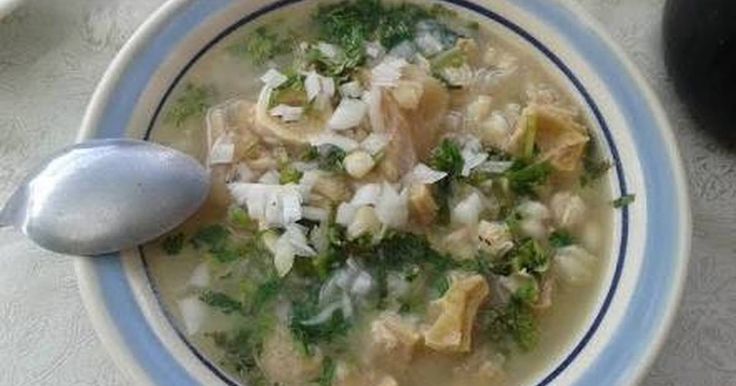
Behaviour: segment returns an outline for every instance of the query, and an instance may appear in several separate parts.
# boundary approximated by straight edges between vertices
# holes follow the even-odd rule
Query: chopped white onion
[[[359,207],[352,204],[343,202],[337,208],[335,221],[336,223],[347,227],[351,224]]]
[[[581,247],[576,245],[572,245],[557,250],[554,259],[554,269],[562,280],[572,285],[578,285],[586,283],[592,279],[593,269],[596,263],[596,257],[591,254]]]
[[[357,207],[368,205],[376,205],[378,202],[381,194],[382,186],[377,183],[369,183],[361,186],[357,189],[350,203],[351,204]]]
[[[209,268],[207,264],[203,262],[198,265],[193,271],[189,280],[189,285],[195,287],[199,288],[203,288],[208,286],[210,282]]]
[[[466,63],[461,66],[457,67],[446,67],[442,69],[441,74],[442,76],[450,85],[455,86],[463,87],[471,85],[473,81],[474,77],[473,71]]]
[[[310,193],[312,189],[318,180],[322,175],[322,171],[314,169],[304,171],[302,177],[299,182],[298,188],[302,198],[304,202],[308,202],[310,197]]]
[[[295,253],[294,248],[289,239],[290,238],[285,232],[277,241],[275,245],[274,256],[274,265],[278,275],[282,277],[286,276],[290,271],[292,269],[295,258]]]
[[[319,164],[316,162],[308,162],[296,161],[291,163],[291,166],[293,169],[303,173],[303,172],[315,170],[319,168]]]
[[[261,224],[267,227],[274,226],[285,226],[301,219],[301,205],[302,197],[299,190],[296,185],[279,185],[244,183],[230,183],[228,187],[232,196],[237,204],[246,206],[250,217],[259,220]]]
[[[340,48],[332,44],[324,42],[320,42],[316,45],[318,49],[323,56],[329,59],[334,59],[341,54]]]
[[[435,170],[423,163],[418,163],[411,172],[410,172],[405,176],[403,181],[405,185],[418,184],[433,184],[443,179],[448,175],[446,172],[440,171]]]
[[[481,165],[488,158],[488,154],[483,150],[481,142],[477,137],[468,135],[463,140],[463,147],[461,152],[464,162],[461,174],[463,176],[469,176],[472,170]]]
[[[269,87],[273,88],[277,88],[283,84],[288,81],[288,77],[275,69],[271,68],[259,79]]]
[[[556,193],[552,198],[550,204],[555,221],[561,228],[571,228],[580,224],[585,220],[586,208],[585,203],[579,195],[568,191]]]
[[[339,90],[340,88],[340,93],[343,97],[356,98],[360,98],[363,94],[363,89],[358,81],[352,81],[347,83],[340,85]]]
[[[334,80],[330,77],[325,77],[318,74],[314,71],[309,71],[306,75],[304,84],[308,99],[310,101],[314,100],[317,96],[321,94],[330,99],[335,93],[335,87]]]
[[[392,87],[395,86],[402,75],[402,69],[409,64],[404,58],[386,57],[384,60],[372,69],[372,86]]]
[[[451,213],[451,219],[453,223],[473,226],[477,224],[480,213],[483,208],[483,203],[481,198],[477,192],[473,192],[466,198],[454,207]]]
[[[375,161],[369,153],[361,150],[357,150],[349,154],[344,158],[343,163],[346,173],[352,177],[358,179],[362,178],[372,170],[375,165]]]
[[[303,206],[302,209],[302,217],[305,219],[318,222],[326,222],[329,217],[329,213],[326,209],[317,207]]]
[[[343,98],[330,119],[327,124],[327,127],[332,130],[346,130],[357,126],[361,123],[367,112],[367,107],[366,103],[359,99]]]
[[[306,235],[306,229],[296,224],[291,224],[286,227],[284,234],[288,239],[294,250],[295,255],[300,256],[309,257],[317,255],[315,251],[308,243]]]
[[[542,240],[546,238],[548,233],[548,229],[546,225],[540,219],[528,218],[530,219],[525,219],[520,222],[521,233],[536,240]]]
[[[379,43],[381,42],[370,42],[366,43],[366,54],[373,59],[377,59],[383,55],[385,54],[385,48]]]
[[[300,322],[300,324],[307,326],[311,326],[318,325],[322,324],[328,321],[336,311],[342,307],[342,301],[338,301],[331,304],[324,308],[320,313],[313,317],[307,320]]]
[[[183,298],[177,301],[185,329],[188,335],[193,335],[197,333],[204,323],[209,312],[206,305],[200,301],[196,295]]]
[[[347,228],[347,235],[350,240],[352,240],[365,235],[370,235],[378,233],[381,228],[381,223],[375,213],[375,209],[370,206],[363,206],[357,210],[352,221]]]
[[[331,132],[326,131],[311,138],[309,143],[313,146],[332,145],[338,147],[346,152],[351,152],[359,147],[359,143],[353,139],[348,137]]]
[[[291,106],[283,104],[279,104],[271,109],[269,112],[271,116],[276,116],[281,118],[285,122],[292,122],[300,120],[302,116],[304,111],[304,107],[299,107]]]
[[[365,271],[361,271],[355,279],[350,290],[351,293],[361,296],[365,296],[369,293],[373,286],[373,280],[369,273]]]
[[[517,207],[517,209],[523,218],[527,218],[539,220],[546,220],[550,218],[550,212],[548,208],[543,204],[539,202],[535,201],[526,201]]]
[[[487,161],[480,165],[477,169],[484,172],[495,174],[501,174],[507,171],[512,166],[513,162],[509,161]]]
[[[381,152],[389,143],[389,136],[385,134],[379,133],[372,133],[360,143],[360,147],[365,150],[369,153],[374,156]]]
[[[380,221],[385,225],[392,228],[400,228],[406,224],[408,220],[408,195],[406,190],[400,193],[395,190],[390,184],[384,182],[379,200],[376,206],[376,214]]]
[[[278,185],[280,180],[280,174],[274,170],[270,170],[265,173],[258,179],[258,183],[262,184],[273,185]]]
[[[363,99],[368,104],[368,115],[372,130],[375,133],[382,133],[386,131],[382,108],[382,91],[377,85],[373,85],[371,89],[364,94]]]
[[[413,58],[417,52],[417,48],[415,44],[411,41],[405,40],[392,48],[388,54],[390,56],[404,59],[409,60]]]
[[[216,139],[209,153],[209,165],[224,164],[232,163],[234,157],[235,147],[231,136],[227,134],[223,134]]]
[[[353,306],[352,301],[348,294],[347,293],[343,293],[341,301],[341,310],[345,318],[348,319],[352,318],[353,314]]]
[[[304,81],[304,85],[307,95],[308,101],[312,101],[321,91],[321,85],[320,76],[314,71],[310,71],[306,76]]]
[[[328,225],[324,222],[319,225],[311,229],[309,236],[311,243],[319,253],[324,253],[329,246],[328,233]]]
[[[426,55],[431,56],[443,51],[444,47],[441,41],[438,40],[432,33],[425,31],[419,33],[415,40],[416,44],[422,52],[422,53]]]

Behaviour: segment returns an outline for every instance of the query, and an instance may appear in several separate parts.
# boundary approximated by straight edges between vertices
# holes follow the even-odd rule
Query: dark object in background
[[[679,95],[688,105],[692,114],[701,126],[721,138],[736,142],[736,0],[667,0],[663,24],[663,30],[665,42],[665,57],[670,76],[674,78],[675,86]]]

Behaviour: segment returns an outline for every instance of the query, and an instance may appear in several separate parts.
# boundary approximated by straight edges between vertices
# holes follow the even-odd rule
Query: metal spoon
[[[14,193],[0,213],[0,227],[13,226],[44,248],[56,252],[79,255],[95,255],[127,249],[151,240],[171,230],[188,218],[202,205],[209,191],[209,176],[204,167],[191,157],[175,150],[148,142],[128,139],[106,139],[86,142],[66,148],[50,158],[32,172]]]

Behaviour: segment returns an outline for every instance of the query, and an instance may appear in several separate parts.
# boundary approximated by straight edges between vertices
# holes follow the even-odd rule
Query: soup
[[[560,355],[588,320],[602,280],[610,236],[612,200],[602,180],[610,165],[596,150],[594,137],[578,103],[527,48],[444,6],[360,1],[295,6],[302,18],[277,13],[235,32],[208,52],[182,79],[152,132],[154,140],[197,155],[211,169],[213,190],[203,210],[179,229],[144,249],[149,269],[164,304],[191,342],[232,376],[253,385],[499,385],[524,383]],[[615,205],[625,205],[631,198],[618,199]]]

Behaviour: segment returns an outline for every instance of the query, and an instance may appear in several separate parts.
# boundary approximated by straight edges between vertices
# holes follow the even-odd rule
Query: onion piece
[[[453,223],[473,226],[478,223],[479,215],[483,208],[483,203],[481,198],[477,192],[474,192],[454,207],[451,213],[451,219]]]
[[[304,85],[307,96],[308,101],[312,101],[321,91],[321,85],[320,76],[314,71],[310,71],[306,76],[304,81]]]
[[[309,257],[316,256],[316,252],[308,243],[306,235],[306,229],[298,225],[294,224],[291,224],[287,226],[283,236],[287,236],[288,240],[293,248],[294,254],[297,256]]]
[[[389,184],[384,182],[379,200],[376,206],[376,215],[383,224],[389,227],[396,228],[400,228],[406,224],[408,220],[408,194],[406,190],[399,193]]]
[[[231,135],[223,134],[216,139],[210,150],[208,163],[209,165],[226,164],[231,164],[234,158],[235,148]]]
[[[228,187],[232,196],[237,204],[246,206],[250,217],[259,220],[263,226],[285,226],[301,219],[301,207],[302,197],[297,186],[292,184],[286,185],[252,184],[254,183],[230,183]]]
[[[377,183],[369,183],[361,186],[357,189],[350,203],[351,204],[357,207],[368,205],[376,205],[378,202],[381,194],[382,186]]]
[[[379,133],[372,133],[360,143],[360,147],[366,151],[373,156],[375,156],[381,152],[388,144],[390,139],[387,134]]]
[[[279,277],[285,277],[290,271],[292,269],[295,258],[295,253],[293,245],[291,244],[289,236],[285,232],[277,241],[274,248],[274,265]]]
[[[347,227],[352,223],[359,207],[355,205],[348,203],[343,202],[337,208],[335,221],[336,223]]]
[[[209,268],[207,264],[203,262],[198,265],[193,271],[188,282],[190,286],[200,288],[204,288],[208,286],[210,282]]]
[[[379,86],[373,85],[371,89],[364,94],[363,99],[368,106],[368,114],[371,127],[373,132],[378,133],[382,133],[386,131],[382,108],[382,92]]]
[[[340,93],[343,97],[356,98],[360,98],[363,94],[363,90],[360,84],[360,82],[356,81],[352,81],[347,83],[340,85],[339,90],[340,88]]]
[[[385,49],[381,44],[380,42],[368,42],[365,47],[366,49],[366,53],[369,57],[373,59],[377,59],[381,57],[381,56],[385,54]]]
[[[333,303],[329,305],[318,314],[311,318],[299,323],[306,326],[313,326],[322,324],[328,321],[336,311],[342,307],[342,301],[338,301]]]
[[[197,296],[188,296],[177,301],[178,306],[180,311],[185,329],[188,335],[193,335],[197,333],[204,323],[209,312],[206,305],[199,300]]]
[[[357,126],[361,123],[367,112],[367,107],[366,103],[359,99],[343,98],[331,117],[327,123],[327,127],[332,130],[346,130]]]
[[[277,88],[283,84],[288,81],[288,77],[275,69],[271,68],[259,79],[269,87],[273,88]]]
[[[373,68],[371,72],[372,76],[371,81],[372,86],[392,87],[396,86],[398,81],[402,75],[402,69],[408,65],[408,63],[404,58],[386,57],[383,61]]]
[[[310,139],[310,144],[313,146],[332,145],[338,147],[346,152],[351,152],[359,147],[359,143],[351,138],[334,133],[330,132],[324,132],[320,134],[315,136]]]
[[[432,184],[437,182],[445,178],[448,174],[445,172],[435,170],[426,165],[422,163],[418,163],[413,170],[408,173],[403,179],[404,185],[419,184]]]
[[[342,53],[341,49],[337,46],[329,43],[323,42],[317,42],[317,48],[323,56],[329,59],[334,59],[338,57]]]

